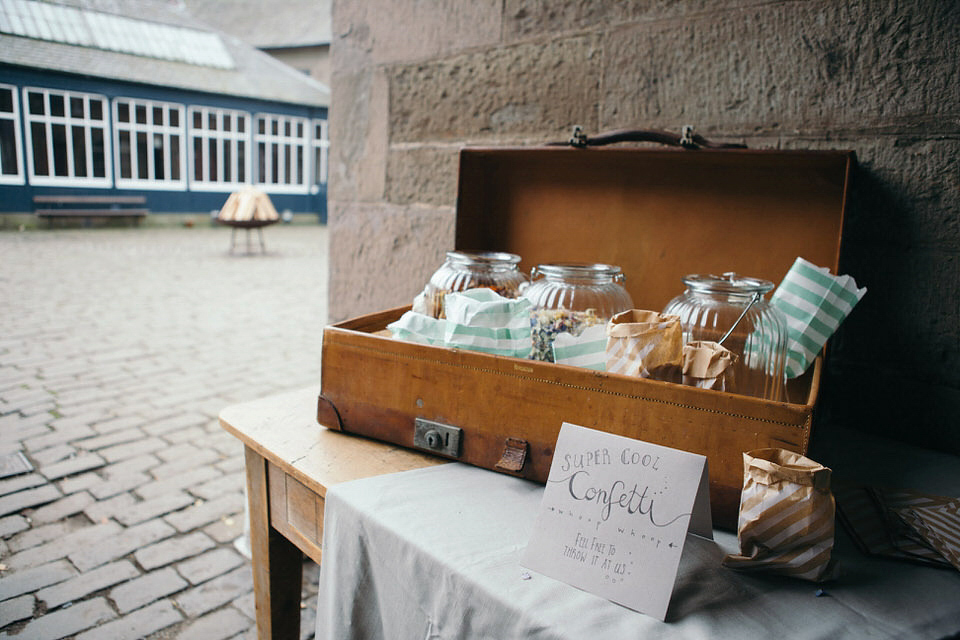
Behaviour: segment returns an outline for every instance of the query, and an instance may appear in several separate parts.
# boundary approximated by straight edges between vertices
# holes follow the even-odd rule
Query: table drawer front
[[[297,480],[272,464],[268,463],[269,508],[271,525],[283,535],[294,542],[301,550],[315,561],[320,563],[323,527],[324,500]]]

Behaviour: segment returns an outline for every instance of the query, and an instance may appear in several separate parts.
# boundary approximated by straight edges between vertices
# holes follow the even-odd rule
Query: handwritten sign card
[[[663,621],[668,608],[687,531],[712,539],[706,457],[565,423],[561,430],[533,534],[521,559],[521,565]]]

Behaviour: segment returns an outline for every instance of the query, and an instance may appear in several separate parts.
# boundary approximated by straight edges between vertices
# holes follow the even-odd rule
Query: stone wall
[[[803,0],[799,1],[713,0],[622,2],[583,0],[434,0],[336,0],[333,15],[330,199],[330,318],[335,320],[410,301],[453,244],[458,149],[467,144],[535,143],[565,138],[575,123],[592,132],[635,126],[676,130],[687,122],[712,139],[741,141],[754,148],[853,149],[860,160],[845,226],[841,267],[870,291],[832,343],[819,415],[871,431],[960,452],[960,77],[960,3],[937,0]]]

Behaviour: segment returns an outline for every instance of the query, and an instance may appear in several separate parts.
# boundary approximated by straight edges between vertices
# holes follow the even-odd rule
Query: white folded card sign
[[[660,620],[665,619],[687,532],[712,539],[706,457],[586,428],[564,422],[558,439],[553,460],[532,536],[520,561],[521,565]]]

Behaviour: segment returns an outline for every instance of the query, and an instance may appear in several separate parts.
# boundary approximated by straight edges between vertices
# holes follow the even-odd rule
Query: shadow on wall
[[[926,184],[927,193],[914,193],[923,183],[905,181],[904,173],[888,174],[860,165],[856,175],[845,222],[840,272],[855,275],[858,285],[868,287],[867,294],[830,342],[818,422],[836,423],[918,445],[960,454],[960,320],[960,263],[949,239],[957,237],[957,221],[951,218],[943,189]]]

